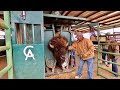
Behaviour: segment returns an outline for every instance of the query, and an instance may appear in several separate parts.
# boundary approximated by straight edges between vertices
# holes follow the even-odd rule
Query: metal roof
[[[109,29],[113,28],[120,27],[120,11],[59,11],[60,15],[67,16],[72,16],[81,18],[85,18],[90,22],[87,22],[83,21],[78,24],[89,24],[91,22],[99,22],[100,24],[100,29],[102,30]],[[45,15],[46,14],[51,14],[55,12],[56,11],[43,11]],[[81,28],[78,30],[83,31],[84,30],[85,31],[89,31],[89,28],[87,27],[83,27],[85,28]],[[4,19],[3,18],[3,11],[0,11],[0,18]]]
[[[120,11],[59,11],[60,14],[66,16],[71,16],[85,18],[90,22],[87,22],[83,21],[78,24],[89,24],[91,22],[99,22],[100,24],[100,29],[103,30],[109,29],[113,28],[120,27]],[[89,28],[88,27],[84,27],[84,28],[77,29],[80,31],[84,31],[82,30],[86,31],[89,31]],[[56,11],[44,11],[45,14],[51,14],[55,12]]]

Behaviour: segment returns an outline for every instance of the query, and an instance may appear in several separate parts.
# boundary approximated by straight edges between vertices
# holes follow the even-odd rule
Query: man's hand
[[[68,50],[73,50],[72,46],[68,46]]]
[[[82,52],[81,57],[87,57],[87,54],[83,54]]]
[[[119,58],[119,56],[115,56],[115,60],[118,60]]]

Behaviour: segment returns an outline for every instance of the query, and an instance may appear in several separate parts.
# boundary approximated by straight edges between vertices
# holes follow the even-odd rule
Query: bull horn
[[[49,44],[51,48],[53,48],[55,47],[50,43]]]
[[[65,45],[68,46],[68,43]]]

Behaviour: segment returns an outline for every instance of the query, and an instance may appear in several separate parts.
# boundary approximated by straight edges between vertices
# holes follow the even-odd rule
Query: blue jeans
[[[106,60],[106,54],[102,53],[102,59]],[[105,64],[105,61],[103,61],[101,62]]]
[[[76,55],[75,50],[72,50],[71,53],[71,59],[74,59],[74,65],[76,65]]]
[[[117,73],[117,74],[113,74],[117,77],[118,76],[118,68],[116,64],[112,64],[112,71],[116,73]],[[113,59],[112,62],[117,63],[117,60]]]
[[[82,76],[82,72],[84,63],[87,62],[88,70],[88,79],[92,79],[93,73],[93,65],[94,57],[87,60],[84,60],[80,58],[80,60],[78,68],[78,75],[79,77]]]

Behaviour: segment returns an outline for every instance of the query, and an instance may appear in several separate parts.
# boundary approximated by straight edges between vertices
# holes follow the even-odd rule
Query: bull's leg
[[[62,68],[63,72],[66,72],[66,67],[67,65],[65,61],[62,65]]]
[[[68,70],[69,65],[67,65],[66,68]]]
[[[65,67],[62,67],[64,73],[65,71],[66,73],[66,71]]]
[[[45,68],[47,74],[49,70],[49,68],[47,66],[47,60],[45,58]]]
[[[48,73],[49,72],[49,68],[47,66],[46,68],[46,72]]]
[[[67,65],[66,66],[66,71],[70,70],[69,69],[69,57],[66,61]]]
[[[69,60],[68,58],[67,63],[66,69],[68,70],[69,68]]]
[[[56,62],[57,62],[56,59],[53,65],[52,72],[53,74],[55,72]]]

